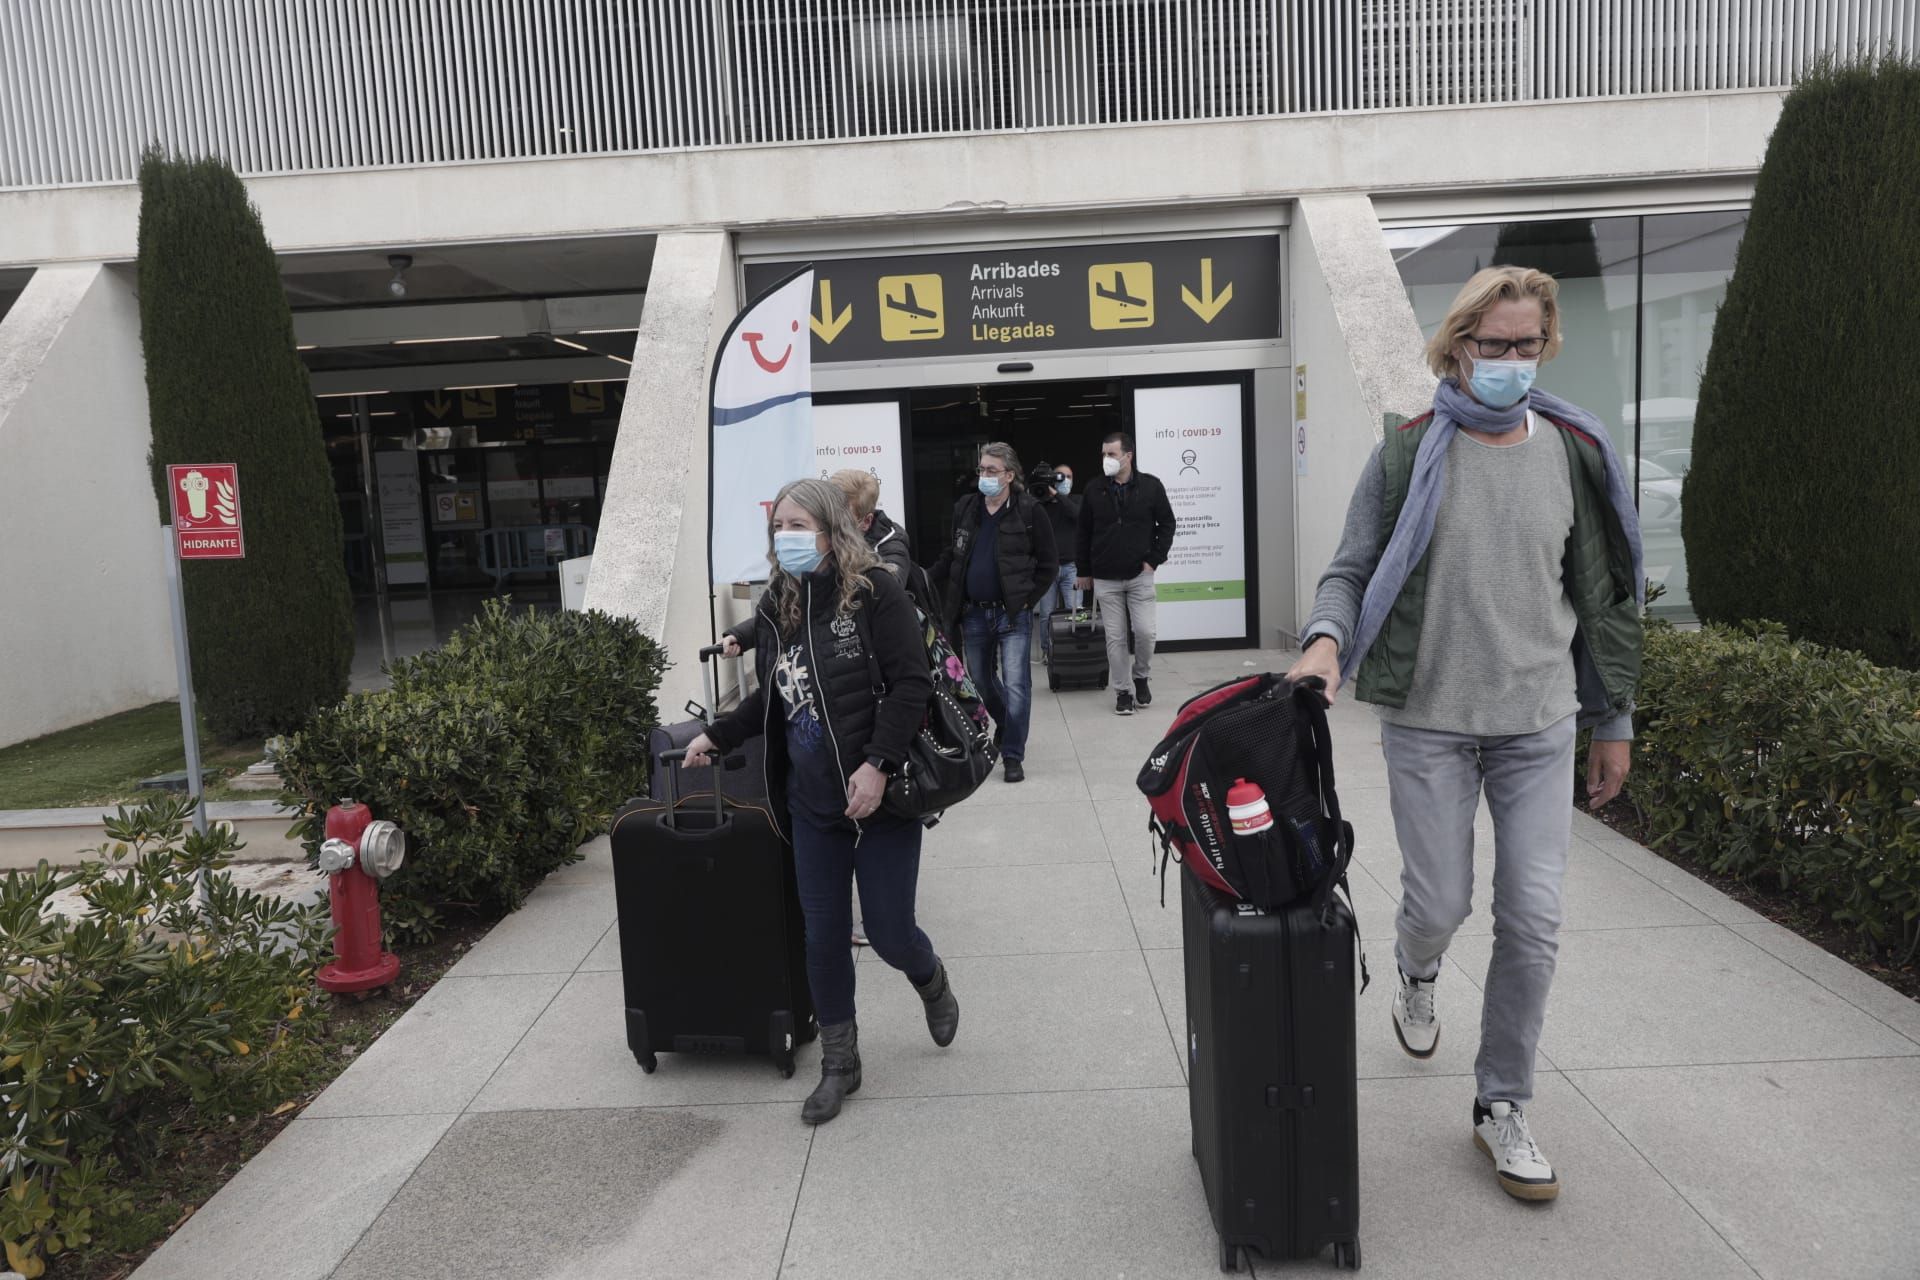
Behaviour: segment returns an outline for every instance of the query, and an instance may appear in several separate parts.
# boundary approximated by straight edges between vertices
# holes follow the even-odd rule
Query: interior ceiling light
[[[569,348],[595,355],[601,354],[592,348],[565,338],[549,335],[551,341]]]
[[[450,391],[477,390],[484,389],[499,389],[516,387],[518,383],[506,383],[504,384],[472,384],[461,386],[451,386],[443,389]]]
[[[466,336],[426,338],[398,339],[392,341],[392,345],[422,345],[442,343],[499,341],[501,335],[472,335]]]
[[[413,265],[413,259],[410,254],[394,253],[388,255],[388,262],[394,273],[387,286],[388,293],[396,299],[406,298],[407,294],[407,287],[404,276],[405,271]]]
[[[579,335],[589,335],[637,332],[637,326],[627,326],[627,327],[584,329],[576,331]]]
[[[367,391],[356,391],[329,393],[315,393],[317,398],[337,398],[353,396],[374,396],[391,394],[386,390],[371,390]]]

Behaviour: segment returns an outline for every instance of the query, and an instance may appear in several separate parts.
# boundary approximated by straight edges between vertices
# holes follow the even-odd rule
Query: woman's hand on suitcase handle
[[[886,783],[886,776],[870,763],[863,763],[853,774],[847,786],[848,806],[846,812],[848,818],[857,820],[870,817],[878,810]]]
[[[706,733],[701,733],[687,745],[682,766],[689,768],[705,767],[713,762],[713,758],[718,752],[717,746]]]
[[[743,651],[737,638],[731,634],[723,636],[722,648],[724,655],[729,658],[738,658]]]
[[[1330,636],[1324,634],[1315,638],[1307,647],[1302,657],[1287,672],[1285,677],[1291,684],[1315,675],[1325,682],[1325,695],[1328,705],[1332,706],[1341,683],[1340,665],[1337,642]]]

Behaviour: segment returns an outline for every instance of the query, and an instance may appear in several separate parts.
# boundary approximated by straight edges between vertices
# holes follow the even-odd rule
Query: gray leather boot
[[[839,1114],[845,1098],[858,1090],[862,1082],[856,1022],[851,1020],[842,1023],[821,1025],[819,1037],[822,1048],[822,1073],[820,1082],[803,1103],[802,1118],[806,1124],[817,1125],[829,1121]]]
[[[959,1018],[958,1002],[951,989],[944,963],[937,960],[935,975],[923,986],[916,984],[916,989],[925,1003],[928,1027],[935,1044],[943,1048],[950,1045],[956,1035]]]

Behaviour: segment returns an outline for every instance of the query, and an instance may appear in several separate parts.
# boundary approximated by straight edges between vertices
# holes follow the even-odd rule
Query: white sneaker
[[[1440,1028],[1435,1007],[1434,993],[1437,979],[1424,980],[1410,979],[1402,972],[1392,1007],[1392,1016],[1397,1036],[1405,1052],[1416,1059],[1430,1059],[1436,1051]]]
[[[865,932],[863,921],[856,920],[852,928],[851,941],[854,947],[865,947],[870,945],[869,940]]]
[[[1489,1108],[1482,1107],[1476,1099],[1474,1107],[1474,1139],[1476,1146],[1494,1160],[1498,1179],[1503,1189],[1513,1197],[1529,1201],[1555,1200],[1560,1189],[1557,1177],[1533,1140],[1521,1108],[1509,1102],[1497,1101]]]

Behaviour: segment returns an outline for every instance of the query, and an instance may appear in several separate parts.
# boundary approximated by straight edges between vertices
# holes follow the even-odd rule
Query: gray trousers
[[[1094,593],[1099,609],[1106,622],[1105,635],[1109,666],[1110,687],[1117,691],[1134,691],[1129,679],[1128,645],[1129,622],[1133,641],[1131,676],[1133,680],[1149,680],[1157,626],[1155,575],[1144,571],[1129,580],[1094,579]]]
[[[1471,909],[1475,815],[1483,786],[1494,825],[1493,948],[1485,983],[1476,1077],[1479,1101],[1526,1103],[1533,1097],[1534,1063],[1557,957],[1557,936],[1562,920],[1562,889],[1571,835],[1575,717],[1570,716],[1536,734],[1486,738],[1381,723],[1392,810],[1403,862],[1396,956],[1402,973],[1425,981],[1438,975],[1442,956]]]

